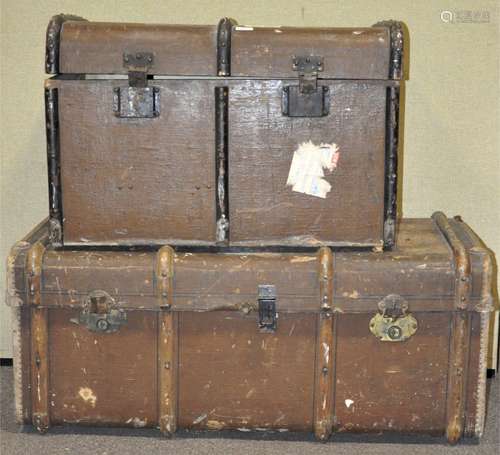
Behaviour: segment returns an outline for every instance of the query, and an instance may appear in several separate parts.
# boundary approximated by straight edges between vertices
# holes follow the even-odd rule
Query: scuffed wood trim
[[[28,301],[31,308],[31,389],[32,419],[34,427],[41,433],[46,432],[50,426],[49,403],[49,398],[48,394],[49,386],[49,367],[48,363],[49,359],[48,346],[48,308],[40,308],[41,302],[41,282],[42,264],[45,248],[40,242],[36,242],[30,249],[27,255],[26,270],[27,268],[27,287]]]
[[[448,383],[446,410],[446,437],[449,443],[454,445],[463,436],[465,423],[465,397],[469,352],[470,330],[471,324],[470,320],[471,315],[463,311],[458,311],[452,314],[449,362]]]
[[[177,406],[178,388],[177,384],[178,356],[178,314],[171,311],[173,299],[173,270],[175,253],[172,247],[164,246],[157,253],[156,282],[159,306],[161,310],[158,315],[158,423],[161,432],[168,436],[173,434],[177,427]]]
[[[487,372],[489,331],[490,313],[481,313],[480,332],[480,341],[479,364],[478,378],[476,396],[476,419],[474,432],[474,436],[478,438],[482,437],[484,430],[486,411],[486,385]]]
[[[320,249],[319,254],[319,263],[320,267],[319,274],[320,283],[321,307],[322,311],[319,315],[316,354],[316,380],[314,398],[314,433],[316,438],[322,441],[326,440],[330,437],[333,427],[334,401],[334,322],[333,324],[334,317],[331,310],[333,295],[333,256],[332,252],[329,248],[325,247]]]
[[[11,311],[12,337],[13,353],[13,366],[14,388],[15,417],[16,423],[20,425],[24,423],[24,398],[23,394],[24,386],[23,388],[22,354],[23,356],[22,347],[22,337],[21,314],[22,308],[19,306],[12,306]]]
[[[452,314],[451,327],[446,413],[446,436],[449,443],[454,445],[463,436],[465,429],[465,418],[466,392],[469,357],[469,350],[471,331],[471,315],[466,310],[470,307],[471,295],[471,264],[469,252],[457,235],[445,214],[441,212],[436,212],[431,216],[448,243],[454,256],[455,272],[455,310]]]
[[[454,224],[460,229],[466,233],[473,245],[469,252],[472,254],[477,254],[481,256],[482,264],[482,279],[480,299],[478,304],[474,308],[475,311],[482,312],[488,312],[500,309],[499,303],[494,296],[494,253],[484,245],[482,241],[472,229],[472,228],[463,221],[460,216],[455,216],[453,220]]]
[[[453,229],[447,217],[441,212],[435,212],[432,216],[432,218],[450,246],[454,256],[456,280],[455,283],[456,309],[467,309],[470,300],[471,286],[471,267],[469,255],[467,250]]]

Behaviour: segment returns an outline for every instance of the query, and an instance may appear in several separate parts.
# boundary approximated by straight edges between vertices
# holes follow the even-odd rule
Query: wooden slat
[[[174,250],[169,246],[164,246],[158,251],[156,274],[158,298],[160,307],[158,329],[158,376],[159,386],[158,390],[159,422],[160,431],[168,436],[176,432],[177,422],[177,366],[178,351],[177,347],[178,325],[178,316],[171,311],[173,296],[173,264]]]
[[[40,242],[36,242],[29,251],[27,257],[27,286],[28,300],[29,304],[32,308],[31,313],[31,388],[32,420],[33,424],[39,432],[43,433],[47,431],[50,425],[50,419],[48,401],[49,378],[48,351],[48,309],[44,308],[40,308],[41,300],[41,281],[42,261],[45,248]]]
[[[333,292],[333,256],[332,252],[329,248],[323,247],[319,253],[320,271],[321,305],[322,311],[319,316],[319,322],[317,342],[316,371],[316,380],[314,400],[314,433],[317,439],[322,440],[327,440],[332,433],[334,405],[334,370],[333,366],[334,350],[333,315],[331,311]]]

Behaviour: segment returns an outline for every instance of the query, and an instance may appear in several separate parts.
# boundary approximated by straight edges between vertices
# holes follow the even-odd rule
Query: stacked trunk
[[[481,435],[484,424],[488,317],[493,307],[493,256],[464,222],[437,213],[430,219],[403,219],[396,228],[396,170],[399,86],[401,77],[402,32],[399,23],[389,22],[362,29],[310,29],[238,27],[223,19],[218,27],[91,23],[72,16],[58,16],[50,22],[47,38],[47,72],[59,75],[46,82],[50,217],[14,247],[8,261],[8,302],[13,307],[17,417],[20,423],[31,423],[44,433],[51,425],[72,424],[154,427],[169,435],[177,429],[311,431],[322,441],[335,432],[387,432],[445,434],[450,442]],[[300,174],[303,168],[319,170],[319,174]]]

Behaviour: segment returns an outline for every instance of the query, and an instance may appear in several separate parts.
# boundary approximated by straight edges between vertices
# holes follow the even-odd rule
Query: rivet
[[[326,366],[322,368],[322,372],[323,374],[327,374],[328,373],[328,369]]]
[[[166,298],[168,295],[169,294],[165,291],[162,292],[162,297]]]
[[[170,370],[170,362],[166,361],[164,364],[164,368],[168,370],[169,368]]]

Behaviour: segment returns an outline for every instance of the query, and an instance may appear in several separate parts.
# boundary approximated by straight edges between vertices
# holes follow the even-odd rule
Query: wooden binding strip
[[[333,366],[334,348],[334,319],[331,309],[333,297],[333,254],[330,248],[324,247],[319,250],[319,259],[320,267],[319,274],[320,284],[321,312],[319,316],[319,326],[317,339],[316,360],[316,380],[314,398],[314,433],[317,439],[325,441],[331,436],[333,425],[334,403],[334,370]]]
[[[466,381],[469,355],[469,343],[471,322],[470,315],[466,310],[470,300],[471,266],[468,251],[459,239],[445,215],[441,212],[437,212],[431,215],[437,226],[448,242],[453,252],[455,261],[456,283],[455,289],[456,297],[456,309],[453,313],[451,325],[448,380],[447,404],[446,413],[446,436],[449,443],[454,444],[461,438],[464,432],[465,420]]]
[[[482,242],[472,229],[458,217],[454,217],[453,222],[457,225],[467,234],[473,245],[470,251],[475,254],[480,254],[482,261],[482,277],[480,297],[479,302],[474,306],[474,310],[480,313],[479,357],[478,366],[477,372],[471,371],[472,375],[477,374],[477,384],[475,392],[476,404],[475,409],[467,409],[470,419],[474,424],[465,429],[465,436],[480,438],[483,435],[486,411],[486,383],[487,365],[488,343],[490,312],[498,310],[498,306],[495,307],[495,300],[493,296],[494,265],[493,254]]]
[[[173,299],[173,279],[174,249],[169,246],[164,246],[158,251],[156,269],[156,281],[158,300],[160,310],[158,319],[158,420],[160,431],[166,435],[171,435],[176,431],[177,423],[177,385],[178,351],[177,347],[178,325],[177,315],[171,311]]]
[[[33,424],[40,433],[45,433],[48,429],[50,425],[49,402],[49,367],[48,363],[49,359],[48,350],[48,308],[40,308],[41,302],[41,282],[42,264],[45,248],[39,241],[32,246],[28,252],[26,260],[27,278],[27,301],[31,308],[31,388],[32,420]]]

